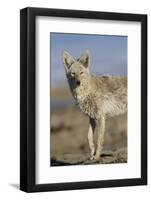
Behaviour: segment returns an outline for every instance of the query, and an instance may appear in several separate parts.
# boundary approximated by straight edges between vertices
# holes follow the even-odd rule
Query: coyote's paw
[[[94,155],[91,155],[89,159],[90,161],[94,160]]]
[[[100,154],[95,154],[94,156],[94,160],[97,160],[95,161],[100,160]]]

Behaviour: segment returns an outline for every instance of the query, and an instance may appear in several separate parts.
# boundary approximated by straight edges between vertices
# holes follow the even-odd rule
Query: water
[[[53,110],[65,108],[71,107],[75,106],[75,105],[74,101],[70,100],[52,100],[50,104],[51,108],[51,110]]]

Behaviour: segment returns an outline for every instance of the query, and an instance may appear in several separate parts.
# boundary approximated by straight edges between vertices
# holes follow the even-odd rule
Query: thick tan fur
[[[72,57],[68,52],[64,52],[63,56],[63,60],[67,78],[68,80],[71,91],[76,102],[82,111],[89,116],[90,122],[88,134],[88,140],[91,153],[90,154],[90,159],[99,159],[102,151],[104,140],[105,125],[105,121],[106,117],[118,115],[127,112],[127,77],[103,76],[97,76],[91,75],[89,71],[90,63],[90,59],[89,52],[87,51],[82,54],[79,60]],[[94,143],[94,134],[97,134],[97,144],[96,149]]]

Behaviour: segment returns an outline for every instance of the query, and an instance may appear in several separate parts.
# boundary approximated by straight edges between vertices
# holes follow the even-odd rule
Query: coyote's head
[[[70,87],[75,88],[79,87],[81,85],[88,79],[89,75],[89,71],[90,59],[89,52],[87,51],[84,52],[79,59],[76,59],[67,52],[65,51],[63,54],[63,61],[66,73],[67,78],[69,82]]]

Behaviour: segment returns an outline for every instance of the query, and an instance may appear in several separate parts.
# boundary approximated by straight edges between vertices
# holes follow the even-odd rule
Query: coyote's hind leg
[[[90,118],[90,121],[88,133],[88,139],[90,150],[91,151],[90,154],[90,160],[93,160],[94,158],[95,149],[94,140],[94,136],[95,122],[94,120]]]

